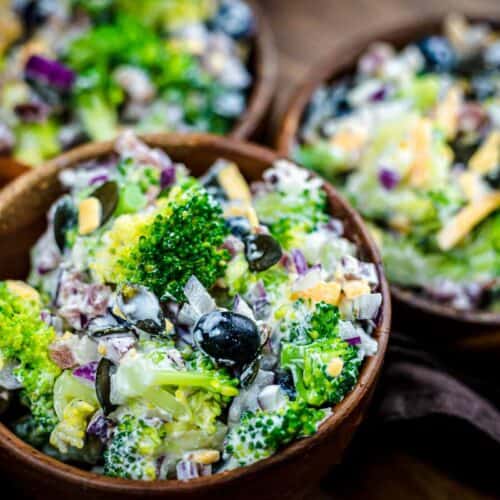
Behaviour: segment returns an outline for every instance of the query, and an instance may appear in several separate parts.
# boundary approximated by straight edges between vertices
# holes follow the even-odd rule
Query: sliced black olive
[[[69,230],[75,228],[78,222],[78,215],[77,210],[70,196],[63,196],[57,203],[54,214],[53,223],[53,228],[55,241],[60,251],[63,252],[66,245],[66,236]]]
[[[251,225],[246,217],[239,216],[229,217],[231,218],[226,219],[226,223],[232,235],[238,238],[242,239],[247,236],[251,233]]]
[[[165,318],[159,302],[156,296],[146,288],[142,286],[133,284],[124,284],[120,289],[117,295],[117,306],[119,311],[128,322],[140,330],[152,334],[160,334],[164,333],[166,325]]]
[[[129,334],[132,328],[126,321],[109,313],[105,315],[93,318],[87,326],[87,332],[90,337],[97,338],[103,337],[105,336],[125,333]]]
[[[19,14],[22,19],[25,29],[26,34],[29,35],[38,27],[44,23],[48,18],[52,8],[52,12],[57,7],[53,1],[29,0],[16,0],[13,5],[15,9]]]
[[[250,234],[244,239],[246,259],[249,265],[249,269],[254,272],[260,272],[269,268],[278,262],[282,256],[282,251],[278,242],[271,236],[267,234]]]
[[[455,162],[460,164],[466,165],[471,157],[475,152],[479,146],[481,139],[478,134],[461,134],[453,141],[452,146],[455,156]]]
[[[230,367],[240,371],[251,364],[258,357],[261,347],[261,341],[259,331],[256,323],[246,316],[228,311],[214,311],[202,316],[198,321],[193,332],[194,341],[199,348],[219,365]]]
[[[276,375],[275,383],[279,384],[281,388],[291,399],[295,399],[296,393],[294,381],[291,372],[287,371],[278,371]]]
[[[250,365],[244,368],[241,372],[237,374],[242,386],[246,387],[252,384],[256,377],[258,373],[260,366],[260,361],[257,357],[257,359],[253,361]]]
[[[96,189],[90,196],[97,198],[100,202],[102,211],[101,216],[101,225],[104,225],[108,221],[115,211],[118,204],[119,198],[119,189],[118,185],[116,181],[107,181]]]
[[[12,398],[12,392],[6,389],[0,388],[0,415],[4,414],[9,409]]]
[[[485,179],[486,181],[492,188],[497,190],[500,189],[500,165],[496,165],[498,167],[491,172],[486,175]]]
[[[98,365],[96,373],[96,379],[95,386],[97,398],[101,407],[105,415],[109,414],[117,408],[117,406],[111,403],[110,397],[111,391],[111,376],[115,368],[113,363],[109,360],[105,358],[101,358]]]

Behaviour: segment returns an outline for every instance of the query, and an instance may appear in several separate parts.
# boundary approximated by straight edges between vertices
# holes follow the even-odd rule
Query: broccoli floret
[[[288,341],[282,342],[281,359],[281,366],[292,373],[298,398],[314,406],[322,406],[326,404],[335,404],[342,400],[344,396],[355,385],[357,378],[361,361],[355,347],[351,346],[338,336],[338,326],[339,313],[337,307],[324,303],[317,303],[313,313],[289,325]]]
[[[255,207],[260,220],[268,226],[271,233],[278,241],[285,250],[302,247],[304,236],[314,231],[320,223],[326,222],[328,218],[325,212],[326,208],[326,195],[321,189],[314,185],[310,187],[306,184],[303,190],[297,193],[278,189],[260,194],[255,199]]]
[[[287,326],[288,334],[287,341],[282,342],[281,359],[281,367],[289,370],[292,374],[298,399],[302,400],[313,406],[323,406],[327,404],[335,404],[341,401],[347,392],[351,390],[357,381],[361,360],[355,347],[351,346],[338,336],[338,328],[339,312],[337,307],[323,303],[317,303],[312,314],[303,316],[300,321],[294,321]],[[298,302],[296,308],[305,307]]]
[[[281,447],[300,437],[305,437],[314,434],[322,420],[328,415],[329,410],[320,410],[312,408],[301,402],[294,401],[288,403],[280,409],[273,411],[264,411],[260,409],[253,412],[246,412],[242,416],[239,424],[232,429],[226,437],[223,456],[227,463],[226,467],[230,469],[251,464],[272,455]]]
[[[24,424],[24,428],[27,432],[27,436],[32,435],[37,442],[44,436],[47,437],[57,423],[57,418],[54,411],[52,391],[56,379],[61,373],[60,368],[50,359],[48,348],[55,338],[55,331],[41,320],[41,307],[37,300],[22,297],[11,291],[5,282],[0,282],[0,358],[4,361],[11,361],[17,364],[14,373],[23,386],[21,400],[30,408],[32,415],[32,421]]]
[[[104,237],[105,243],[103,248],[97,252],[94,269],[101,279],[113,283],[127,281],[144,285],[161,298],[173,298],[181,302],[185,298],[183,289],[190,276],[195,275],[206,288],[210,289],[218,278],[223,275],[230,256],[228,251],[221,247],[228,232],[220,207],[197,181],[189,179],[181,186],[173,188],[166,202],[153,214],[138,214],[129,216],[119,217],[112,228]]]
[[[161,445],[165,435],[165,430],[162,424],[154,424],[134,415],[126,414],[120,420],[114,431],[111,439],[104,452],[104,475],[121,478],[141,480],[157,480],[157,460],[161,450]]]

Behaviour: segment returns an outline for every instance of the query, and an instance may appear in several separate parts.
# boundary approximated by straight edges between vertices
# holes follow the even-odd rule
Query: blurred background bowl
[[[256,0],[246,0],[252,9],[256,22],[257,29],[253,40],[249,62],[249,68],[254,80],[248,96],[246,109],[236,122],[228,135],[236,139],[243,139],[256,138],[264,132],[264,118],[270,108],[274,93],[277,75],[277,57],[272,29],[267,18]],[[0,187],[4,186],[14,178],[28,171],[33,167],[20,163],[9,156],[0,156]]]
[[[331,186],[325,183],[324,187],[332,214],[343,220],[347,236],[359,246],[361,256],[377,265],[383,298],[383,305],[374,334],[379,346],[378,353],[364,362],[357,385],[340,404],[335,406],[334,413],[312,437],[295,442],[274,456],[251,466],[188,482],[172,481],[145,482],[122,480],[100,476],[58,461],[36,450],[18,438],[0,423],[0,460],[10,477],[36,497],[61,497],[69,492],[74,499],[126,499],[146,496],[167,499],[237,499],[297,498],[323,477],[331,465],[339,462],[355,431],[365,415],[380,372],[387,345],[390,326],[391,309],[389,288],[382,272],[379,254],[360,217],[336,192]],[[17,179],[0,193],[0,278],[25,278],[29,264],[29,249],[41,234],[46,224],[45,215],[52,202],[62,193],[57,176],[61,170],[112,152],[114,144],[107,142],[82,146],[61,156]],[[183,135],[154,134],[143,137],[149,145],[162,148],[177,162],[185,163],[195,175],[202,175],[218,158],[225,158],[238,164],[248,181],[258,180],[265,169],[278,159],[278,155],[270,150],[240,141],[203,134]]]
[[[299,85],[289,101],[280,123],[276,141],[277,151],[284,156],[290,156],[308,104],[315,90],[321,85],[331,83],[355,71],[358,59],[373,42],[383,41],[391,44],[397,48],[401,48],[425,36],[441,33],[444,19],[444,15],[433,15],[407,23],[390,26],[363,34],[336,46],[325,59],[315,66],[304,81]],[[500,314],[481,311],[463,311],[439,304],[411,290],[390,284],[391,291],[394,301],[394,328],[418,335],[429,335],[437,347],[440,343],[447,348],[500,354]],[[500,16],[492,14],[483,16],[473,15],[466,17],[472,22],[486,22],[496,28],[500,28]]]

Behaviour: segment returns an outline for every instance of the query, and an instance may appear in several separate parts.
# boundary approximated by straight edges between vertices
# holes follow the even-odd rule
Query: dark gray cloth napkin
[[[430,354],[417,340],[399,333],[392,333],[385,367],[374,412],[375,421],[387,423],[394,422],[409,422],[438,416],[458,419],[480,431],[487,437],[500,445],[500,377],[494,375],[494,366],[498,366],[499,361],[481,359],[477,360],[451,354]],[[493,373],[486,368],[493,367]]]

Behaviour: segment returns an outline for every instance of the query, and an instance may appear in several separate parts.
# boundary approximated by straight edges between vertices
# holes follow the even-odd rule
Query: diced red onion
[[[330,218],[328,222],[322,227],[325,229],[333,233],[338,236],[342,236],[344,233],[344,226],[341,220],[334,218]]]
[[[253,320],[255,320],[252,310],[248,305],[246,301],[239,296],[241,295],[236,295],[234,300],[233,307],[233,312],[240,314],[249,318]]]
[[[184,292],[191,306],[201,315],[211,312],[217,307],[214,300],[207,291],[199,280],[193,275],[189,279],[184,288]]]
[[[94,415],[90,421],[87,430],[87,434],[92,435],[98,437],[104,444],[109,439],[111,432],[112,424],[110,420],[103,416],[102,411],[97,411]]]
[[[25,103],[17,104],[14,109],[15,113],[23,122],[28,123],[39,123],[44,122],[47,118],[50,112],[50,107],[42,102],[40,101],[31,101]]]
[[[177,479],[183,481],[188,481],[188,480],[204,476],[211,475],[212,469],[210,465],[205,465],[199,464],[189,460],[181,460],[176,464]]]
[[[381,185],[387,190],[391,190],[395,188],[399,183],[401,179],[399,174],[395,171],[386,167],[382,167],[379,171],[378,177]]]
[[[102,183],[106,182],[109,178],[109,176],[105,174],[100,174],[93,177],[91,178],[89,182],[89,185],[93,185],[98,183]]]
[[[387,94],[387,88],[385,87],[381,87],[380,89],[373,93],[370,97],[370,101],[374,102],[378,102],[384,100]]]
[[[78,378],[85,380],[92,383],[95,383],[96,377],[96,372],[98,364],[96,360],[85,365],[79,366],[73,370],[73,375]]]
[[[13,133],[7,125],[3,123],[0,123],[0,154],[6,154],[10,153],[15,143],[15,138]]]
[[[57,88],[66,91],[71,89],[76,77],[75,73],[64,65],[57,61],[48,59],[39,55],[33,55],[27,61],[25,69],[25,77]]]
[[[361,337],[357,336],[359,337],[354,337],[346,339],[345,340],[348,344],[352,346],[361,344]]]
[[[299,275],[303,275],[308,269],[308,267],[306,259],[302,251],[298,249],[292,249],[291,254],[296,270]]]
[[[176,177],[176,170],[174,165],[168,165],[162,169],[160,177],[160,185],[162,189],[165,189],[171,186],[175,183]]]

